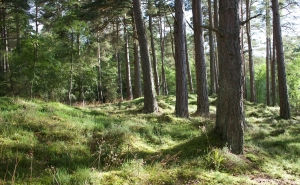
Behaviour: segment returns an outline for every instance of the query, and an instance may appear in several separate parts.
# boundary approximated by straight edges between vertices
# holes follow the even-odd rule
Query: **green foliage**
[[[254,77],[255,81],[256,98],[258,103],[266,103],[266,64],[263,62],[259,61],[257,62],[256,62],[254,71],[255,71]],[[250,90],[250,81],[247,81],[248,87],[247,85],[247,90]],[[258,59],[256,60],[262,60],[262,58]],[[247,93],[250,94],[250,91]]]
[[[103,93],[106,99],[106,102],[114,102],[117,100],[118,96],[117,91],[118,87],[117,82],[117,65],[112,65],[112,63],[115,63],[111,56],[111,59],[103,64],[103,68],[102,70],[103,74],[102,75],[104,85],[105,83],[105,88]]]
[[[226,159],[224,155],[223,155],[221,150],[217,148],[215,148],[213,149],[207,153],[207,154],[204,158],[205,161],[207,166],[209,167],[207,168],[211,168],[215,170],[218,170],[223,167],[223,163],[224,163]]]
[[[298,57],[298,58],[287,63],[287,73],[288,89],[290,101],[290,103],[293,109],[298,116],[300,112],[300,63],[300,57]]]

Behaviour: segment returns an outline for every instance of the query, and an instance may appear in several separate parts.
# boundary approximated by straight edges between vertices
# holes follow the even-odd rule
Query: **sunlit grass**
[[[189,105],[190,119],[177,118],[174,114],[175,96],[158,96],[159,112],[154,114],[145,114],[141,111],[143,106],[143,98],[119,103],[96,104],[74,107],[55,102],[46,103],[39,100],[30,101],[16,97],[12,98],[6,97],[0,98],[0,184],[24,184],[141,184],[262,184],[299,184],[300,174],[300,134],[300,118],[295,117],[290,120],[282,120],[278,118],[279,108],[245,102],[246,127],[245,140],[245,155],[232,155],[213,132],[216,110],[216,96],[210,97],[210,115],[201,116],[195,115],[197,102],[196,95],[192,94],[189,98]]]

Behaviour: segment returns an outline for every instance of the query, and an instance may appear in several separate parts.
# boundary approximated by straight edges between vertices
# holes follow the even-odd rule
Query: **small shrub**
[[[258,130],[258,131],[253,133],[252,138],[255,139],[260,140],[265,139],[268,135],[269,133],[265,130]]]
[[[280,134],[284,134],[285,133],[285,129],[277,129],[279,130],[275,130],[270,133],[271,136],[276,137],[274,136],[279,136]]]
[[[158,106],[163,109],[171,109],[171,105],[170,107],[167,103],[163,102],[158,102]]]
[[[204,160],[205,162],[207,167],[211,169],[217,170],[217,171],[221,168],[222,168],[224,163],[226,159],[222,151],[223,150],[221,150],[217,148],[213,148],[210,152],[209,151],[205,157],[204,156]]]
[[[176,120],[172,115],[168,114],[162,114],[162,115],[158,117],[158,122],[161,122],[172,123],[176,122]]]

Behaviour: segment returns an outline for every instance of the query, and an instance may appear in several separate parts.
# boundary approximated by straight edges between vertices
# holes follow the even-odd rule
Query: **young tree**
[[[276,106],[277,104],[277,92],[276,88],[277,90],[276,81],[276,48],[275,44],[276,46],[275,34],[273,34],[273,44],[272,51],[271,68],[271,83],[272,99],[272,106]]]
[[[280,21],[279,8],[278,0],[272,0],[273,20],[273,29],[274,35],[276,40],[274,40],[276,44],[277,65],[278,75],[279,96],[280,104],[280,117],[284,119],[289,119],[291,118],[290,107],[288,97],[288,93],[286,79],[286,74],[284,56],[282,38]]]
[[[202,15],[201,0],[193,0],[192,5],[193,16],[194,32],[195,54],[196,77],[197,91],[197,113],[204,114],[209,112],[209,104],[207,87],[206,64],[205,60],[204,49],[203,34],[201,26],[202,24]]]
[[[251,13],[250,6],[250,1],[248,0],[246,0],[246,20],[248,20],[246,24],[246,32],[247,36],[248,50],[249,67],[250,81],[250,100],[251,102],[255,102],[256,100],[255,90],[254,75],[254,67],[253,56],[252,45],[251,36],[251,32],[250,27],[251,29],[250,20],[249,21]]]
[[[39,10],[39,4],[38,0],[35,0],[35,37],[36,39],[34,45],[34,49],[33,53],[34,51],[33,68],[32,77],[30,85],[30,97],[32,100],[33,96],[33,87],[35,79],[36,71],[36,67],[38,60],[37,62],[38,58],[38,47],[37,38],[39,33],[37,32],[39,32],[38,28],[39,24],[38,20]]]
[[[152,0],[148,0],[148,6],[149,20],[149,24],[150,38],[151,42],[152,60],[154,72],[154,77],[155,87],[157,95],[160,95],[160,85],[158,72],[157,65],[157,61],[155,45],[154,39],[153,26],[153,15],[152,15],[154,10],[152,9],[154,9],[152,4]]]
[[[218,59],[219,55],[219,38],[217,34],[217,32],[215,36],[216,40],[216,52],[215,57],[216,55],[215,59],[216,57],[215,64],[215,76],[216,82],[215,80],[216,84],[216,93],[218,93],[219,84],[218,83],[219,74],[218,67],[219,57]],[[219,17],[218,4],[218,0],[214,0],[213,8],[214,10],[214,27],[217,28],[218,28],[219,24],[219,19],[218,15]]]
[[[175,114],[180,117],[187,118],[189,117],[188,110],[188,98],[187,81],[186,52],[185,48],[186,44],[185,45],[186,38],[185,40],[186,32],[186,26],[185,22],[184,13],[185,5],[184,0],[175,0],[175,12],[174,29],[175,51],[175,56],[176,78],[176,97]]]
[[[216,92],[216,85],[215,80],[216,82],[215,75],[215,49],[213,41],[213,31],[211,30],[209,30],[209,38],[210,56],[210,95],[215,94]],[[208,7],[209,23],[212,28],[213,26],[213,21],[212,8],[212,4],[211,0],[208,0]]]
[[[125,56],[126,72],[126,82],[127,88],[126,86],[127,96],[127,100],[132,100],[133,98],[132,90],[131,79],[130,63],[129,56],[128,35],[126,25],[126,14],[124,17],[124,32],[125,48]]]
[[[240,32],[241,48],[241,56],[243,64],[243,77],[244,81],[243,88],[243,98],[246,99],[247,99],[247,92],[246,75],[246,63],[244,53],[244,27],[242,24],[240,27]],[[243,20],[244,18],[243,1],[244,0],[240,0],[240,19]]]
[[[266,90],[266,96],[267,102],[266,102],[269,107],[270,103],[270,70],[271,52],[271,41],[270,37],[271,33],[271,27],[270,22],[271,24],[270,17],[270,8],[269,1],[266,1]]]
[[[188,48],[187,40],[187,36],[185,36],[185,45],[186,55],[186,59],[187,63],[186,61],[187,67],[187,75],[189,90],[191,93],[194,93],[194,91],[192,77],[191,70],[189,61]]]
[[[115,58],[117,62],[118,70],[118,84],[119,90],[118,88],[119,97],[120,101],[123,101],[123,91],[122,76],[121,65],[120,52],[118,47],[119,45],[119,19],[117,16],[116,21],[116,38],[117,42],[116,45]]]
[[[98,85],[97,91],[98,101],[101,103],[103,103],[103,93],[102,76],[101,59],[101,55],[100,38],[100,34],[98,31],[97,36],[97,58],[98,64],[97,69],[98,75],[97,82],[98,80],[97,87]]]
[[[165,59],[164,61],[165,53],[165,23],[163,23],[163,20],[162,13],[163,15],[162,8],[160,5],[159,14],[159,26],[160,40],[161,58],[161,71],[162,75],[161,79],[162,85],[162,89],[163,95],[168,95],[167,83],[165,69]],[[162,1],[160,1],[160,4],[162,4]]]
[[[69,105],[72,105],[72,95],[73,85],[73,81],[74,65],[74,52],[73,54],[74,46],[74,34],[72,31],[71,36],[70,57],[70,72],[69,81],[68,96]]]
[[[221,0],[219,3],[219,24],[218,33],[220,50],[219,51],[219,86],[216,119],[216,131],[228,145],[230,151],[236,154],[239,154],[243,153],[244,136],[244,119],[243,96],[243,79],[242,75],[243,69],[243,64],[241,59],[240,46],[240,23],[238,11],[239,11],[239,0]]]
[[[148,47],[148,42],[146,36],[146,31],[144,26],[141,8],[141,0],[133,0],[133,8],[136,26],[138,37],[140,47],[140,51],[142,66],[143,75],[144,97],[144,111],[148,113],[156,112],[158,109],[158,107],[155,93],[152,73],[152,69],[151,65],[149,52]]]

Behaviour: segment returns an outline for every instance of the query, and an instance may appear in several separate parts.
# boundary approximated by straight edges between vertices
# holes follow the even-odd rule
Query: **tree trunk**
[[[168,95],[167,83],[166,78],[165,70],[164,59],[165,43],[165,39],[164,36],[165,38],[164,32],[165,34],[165,24],[163,24],[161,15],[160,17],[160,25],[159,29],[160,35],[160,40],[161,56],[161,62],[162,78],[162,87],[163,93],[164,95]]]
[[[217,54],[215,56],[215,71],[216,87],[216,93],[218,93],[219,83],[218,84],[219,75],[218,66],[219,60],[218,55],[219,57],[219,38],[217,34],[217,32],[215,36],[216,40],[216,52]],[[218,15],[219,17],[218,10],[218,0],[214,0],[214,27],[217,28],[218,28],[219,24],[219,20]]]
[[[3,52],[4,54],[5,47],[4,49],[5,43],[5,33],[6,27],[5,29],[6,21],[5,23],[6,11],[5,13],[6,9],[5,8],[1,8],[0,10],[0,14],[1,18],[0,20],[2,23],[1,27],[0,25],[1,31],[1,42],[0,40],[1,46],[0,44],[1,53]],[[0,63],[0,74],[1,82],[4,81],[4,56],[3,58],[1,54]]]
[[[122,80],[121,65],[120,52],[118,51],[116,51],[115,57],[116,57],[118,68],[117,66],[118,70],[118,85],[119,101],[122,102],[123,100],[123,87]]]
[[[186,31],[184,13],[184,0],[175,0],[175,18],[174,25],[175,57],[176,79],[176,97],[175,114],[179,117],[187,118],[189,117],[188,110],[188,98],[187,81],[186,58],[185,41]]]
[[[141,81],[141,76],[140,61],[139,50],[138,39],[135,38],[138,38],[137,31],[136,33],[136,28],[135,23],[134,16],[132,13],[132,24],[134,37],[135,37],[133,42],[134,46],[133,49],[134,47],[134,98],[138,98],[142,96]]]
[[[271,33],[270,18],[270,14],[269,1],[266,1],[266,94],[267,104],[269,107],[270,103],[270,69],[270,63],[271,55],[270,51],[271,44],[270,37]]]
[[[175,57],[174,44],[174,38],[172,34],[170,34],[169,33],[171,44],[171,46],[172,54],[175,61]],[[165,16],[169,27],[171,33],[172,33],[172,26],[167,16],[168,15]]]
[[[126,71],[126,80],[127,90],[126,88],[127,94],[127,100],[132,100],[133,98],[132,90],[131,79],[130,62],[129,58],[129,54],[128,39],[128,35],[126,27],[126,16],[125,14],[124,21],[124,32],[125,48],[125,55]]]
[[[271,67],[271,79],[272,83],[271,81],[272,97],[272,106],[276,106],[277,104],[277,99],[276,95],[277,97],[276,84],[276,53],[275,40],[275,36],[273,33],[273,45]]]
[[[69,84],[68,95],[69,105],[72,105],[72,95],[73,79],[73,69],[74,61],[73,50],[74,40],[73,36],[74,37],[73,33],[71,33],[71,47],[70,49],[71,53],[70,51],[71,56],[70,61],[70,71]]]
[[[123,91],[122,78],[121,67],[120,52],[118,48],[119,44],[119,21],[117,20],[116,26],[117,30],[116,29],[117,33],[117,36],[116,34],[117,40],[117,44],[116,53],[115,55],[118,67],[118,84],[119,90],[118,88],[119,97],[119,101],[123,102]]]
[[[35,24],[36,28],[35,33],[36,39],[34,45],[34,56],[33,63],[34,61],[33,68],[32,77],[30,85],[30,97],[32,100],[33,96],[33,86],[35,78],[35,73],[37,60],[38,54],[38,47],[37,49],[38,45],[37,43],[38,29],[38,7],[37,0],[35,2],[36,9],[35,10]]]
[[[200,27],[202,24],[202,15],[201,0],[193,0],[192,3],[193,18],[194,28],[194,32],[195,54],[195,61],[196,73],[197,95],[197,113],[204,114],[209,112],[209,105],[208,96],[207,85],[206,66],[204,50],[203,33],[202,28]]]
[[[188,81],[189,91],[192,93],[194,93],[193,83],[192,80],[192,76],[191,72],[190,65],[188,57],[189,57],[188,54],[188,48],[187,39],[185,35],[185,45],[186,57],[187,71],[187,75]]]
[[[148,42],[146,36],[146,31],[143,22],[143,20],[141,8],[141,0],[133,0],[133,9],[135,18],[136,26],[138,37],[140,48],[140,52],[142,64],[144,92],[144,111],[148,113],[156,112],[158,109],[158,107],[155,93],[152,73],[152,69],[148,47]]]
[[[6,15],[6,11],[4,11],[3,22],[3,54],[2,52],[3,58],[3,67],[2,72],[3,70],[3,75],[6,76],[6,74],[8,71],[8,44],[9,46],[8,39],[8,29],[9,25],[7,25],[7,20],[6,22],[7,17]]]
[[[254,65],[252,53],[252,45],[250,29],[250,22],[249,20],[246,24],[246,30],[248,46],[249,67],[250,83],[250,100],[251,102],[255,102],[256,100],[255,88],[254,71]],[[246,0],[246,20],[250,19],[250,1],[248,0]]]
[[[151,42],[152,59],[153,60],[152,63],[153,63],[154,75],[155,87],[157,95],[160,95],[160,85],[158,72],[157,67],[157,62],[155,46],[153,32],[153,26],[152,22],[153,22],[152,14],[149,14],[149,27]],[[152,0],[147,1],[149,2],[149,6],[151,7],[152,6],[151,1]]]
[[[236,154],[239,154],[243,153],[244,134],[244,119],[243,96],[243,79],[242,75],[243,69],[243,64],[241,59],[240,46],[240,23],[238,11],[239,9],[238,5],[240,1],[236,0],[221,0],[219,3],[219,37],[219,43],[220,48],[219,53],[219,87],[216,120],[216,132],[222,136],[223,141],[227,143],[230,151]]]
[[[278,0],[272,0],[273,18],[273,29],[276,40],[276,48],[277,60],[278,80],[279,90],[280,110],[280,117],[284,119],[289,119],[291,118],[289,101],[288,98],[288,93],[286,79],[286,74],[284,56],[282,38],[280,21],[279,10]]]
[[[243,88],[243,97],[246,101],[247,97],[247,91],[246,74],[246,63],[244,53],[244,27],[242,24],[240,27],[240,31],[241,47],[241,57],[243,65],[243,77],[244,81]],[[240,19],[243,20],[244,20],[243,7],[243,0],[241,0],[240,3]]]
[[[76,47],[77,54],[76,59],[77,63],[80,67],[79,68],[79,80],[78,84],[79,90],[79,96],[83,106],[84,104],[85,106],[85,95],[84,80],[84,76],[83,72],[82,65],[79,64],[80,56],[81,58],[80,45],[81,45],[80,38],[80,34],[79,31],[76,35],[76,43],[77,49]]]
[[[216,93],[215,76],[215,61],[214,52],[215,54],[214,48],[213,37],[213,33],[210,29],[209,31],[209,38],[210,56],[210,95],[212,95]],[[212,5],[211,0],[208,0],[208,7],[209,23],[212,28],[213,26],[212,7]]]
[[[101,54],[100,39],[98,34],[97,43],[97,52],[98,68],[97,66],[98,72],[98,90],[97,88],[98,94],[98,102],[103,103],[103,98],[102,83],[102,75],[101,70],[102,72],[101,65]]]
[[[16,38],[17,36],[16,43],[16,50],[18,51],[20,48],[20,35],[21,37],[20,33],[21,29],[20,31],[20,16],[18,13],[16,16]],[[19,11],[19,8],[17,8],[17,11]]]

